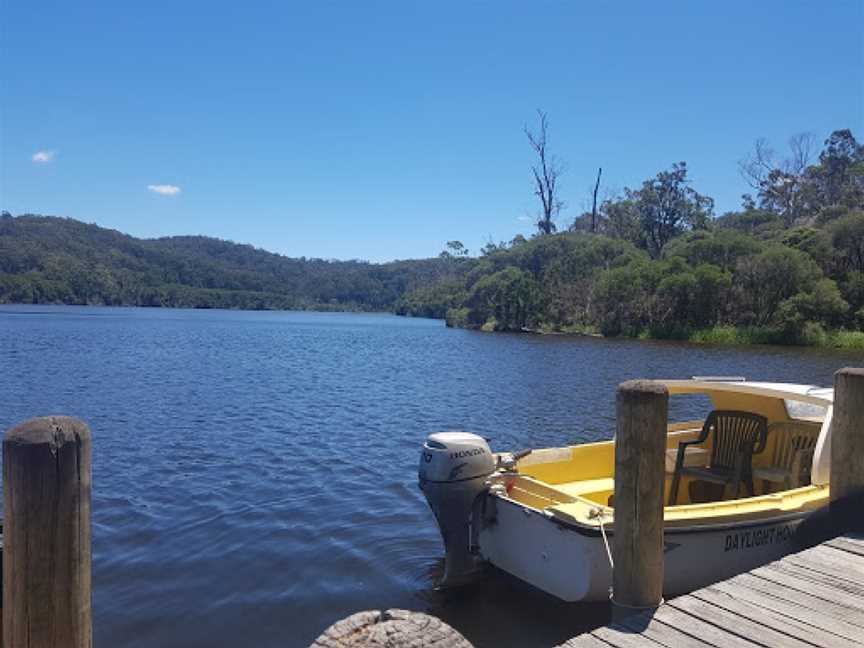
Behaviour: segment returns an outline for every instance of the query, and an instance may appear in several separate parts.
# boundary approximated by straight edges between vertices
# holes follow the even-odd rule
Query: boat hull
[[[479,551],[483,558],[497,567],[565,601],[601,601],[609,598],[612,581],[612,571],[604,537],[597,528],[565,523],[551,515],[506,498],[490,495],[487,510],[492,514],[485,518],[476,534]],[[819,509],[734,524],[708,524],[665,529],[664,596],[669,597],[691,591],[775,560],[800,548],[797,537],[803,523]],[[614,531],[606,527],[606,536],[611,550]]]

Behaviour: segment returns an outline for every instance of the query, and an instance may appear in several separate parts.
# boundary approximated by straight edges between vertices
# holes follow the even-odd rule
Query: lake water
[[[502,574],[459,592],[444,594],[432,590],[441,566],[442,548],[436,526],[415,481],[419,449],[427,433],[451,429],[473,430],[490,438],[494,449],[553,446],[609,437],[614,427],[614,389],[625,378],[731,374],[757,379],[830,384],[836,368],[864,363],[862,354],[766,347],[741,349],[601,339],[487,334],[445,328],[442,322],[381,315],[199,311],[27,306],[0,306],[0,429],[37,415],[68,414],[87,421],[93,431],[94,634],[96,647],[306,646],[333,621],[361,609],[398,607],[430,612],[452,624],[478,646],[551,646],[604,619],[604,606],[565,605]]]

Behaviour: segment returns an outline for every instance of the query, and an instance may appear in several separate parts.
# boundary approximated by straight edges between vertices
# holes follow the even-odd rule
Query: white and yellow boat
[[[432,434],[425,442],[420,461],[420,484],[438,521],[446,551],[444,585],[472,579],[487,562],[565,601],[608,600],[612,572],[609,548],[614,530],[614,440],[518,453],[492,453],[485,439],[462,431]],[[705,394],[714,410],[755,415],[768,429],[760,448],[751,448],[743,496],[738,497],[739,484],[709,487],[698,472],[711,473],[714,438],[702,419],[668,423],[666,497],[668,502],[681,441],[697,441],[681,451],[681,464],[694,470],[679,470],[678,498],[664,508],[665,573],[664,594],[672,597],[776,559],[794,550],[803,522],[827,508],[833,390],[806,385],[750,382],[740,379],[663,380],[671,395]],[[697,442],[706,426],[705,441]]]

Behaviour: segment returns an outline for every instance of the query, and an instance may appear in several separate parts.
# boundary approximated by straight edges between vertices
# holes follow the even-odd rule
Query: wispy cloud
[[[148,185],[147,188],[151,192],[162,195],[176,195],[181,192],[181,188],[179,186],[164,184],[159,185]]]
[[[37,164],[45,164],[49,163],[53,161],[56,155],[55,151],[46,150],[38,151],[32,155],[32,161]]]
[[[528,222],[533,220],[534,219],[530,216],[524,215],[517,217],[517,220],[523,222]]]

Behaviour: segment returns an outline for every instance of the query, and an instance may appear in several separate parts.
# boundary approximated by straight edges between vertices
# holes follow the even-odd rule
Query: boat
[[[664,500],[664,597],[682,594],[765,564],[798,549],[808,520],[828,511],[831,428],[833,390],[810,385],[746,381],[742,378],[697,377],[686,380],[660,380],[670,394],[670,412],[680,397],[699,395],[708,409],[703,418],[668,422]],[[476,580],[490,564],[562,600],[571,602],[608,600],[612,578],[611,540],[615,532],[614,487],[615,439],[561,447],[493,453],[486,439],[467,432],[440,432],[429,435],[421,448],[419,483],[438,522],[445,548],[445,567],[442,588]],[[703,479],[721,459],[715,456],[717,417],[731,412],[741,420],[759,423],[763,437],[746,448],[748,464],[732,483],[719,485]]]

